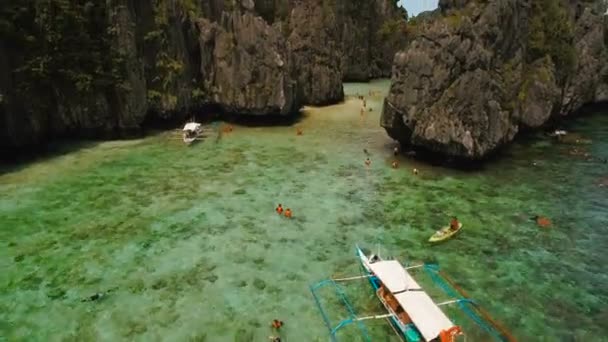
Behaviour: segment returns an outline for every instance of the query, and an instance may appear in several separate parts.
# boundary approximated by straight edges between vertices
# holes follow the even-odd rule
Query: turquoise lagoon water
[[[328,334],[307,286],[331,275],[359,275],[353,245],[382,246],[382,253],[411,261],[434,261],[521,341],[562,341],[605,340],[608,333],[608,257],[608,188],[598,185],[608,174],[608,165],[588,161],[568,153],[574,148],[608,158],[608,116],[599,114],[569,123],[567,127],[592,140],[590,145],[561,144],[540,135],[519,140],[501,158],[476,171],[457,171],[400,158],[400,168],[391,169],[393,143],[377,123],[388,80],[365,84],[346,84],[347,100],[343,104],[321,108],[306,108],[301,121],[289,127],[236,127],[233,132],[185,148],[176,132],[163,132],[140,140],[85,143],[70,152],[3,169],[0,184],[0,341],[267,341],[272,332],[268,324],[276,317],[286,322],[281,334],[285,341],[328,341]],[[345,288],[360,315],[382,313],[365,281],[353,281]],[[426,242],[429,236],[456,214],[465,225],[459,237],[432,248]],[[385,321],[369,321],[365,323],[375,341],[397,341]],[[320,293],[334,325],[347,313],[329,291]],[[356,93],[367,94],[376,91],[367,103],[372,109],[361,123]],[[539,228],[529,218],[537,213],[552,218],[552,228]],[[295,211],[292,221],[276,215],[274,209],[278,202]],[[82,298],[100,291],[111,291],[107,297],[98,302],[81,302]],[[356,329],[350,327],[341,335],[345,341],[359,341]],[[488,338],[471,328],[466,341],[484,341]],[[372,166],[365,169],[363,148],[371,153]],[[303,136],[295,135],[296,127],[303,128]]]

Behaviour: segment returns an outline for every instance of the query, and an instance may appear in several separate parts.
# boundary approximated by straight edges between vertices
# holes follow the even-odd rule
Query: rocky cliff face
[[[604,83],[606,52],[604,33],[603,8],[593,1],[526,0],[493,0],[485,2],[474,2],[455,0],[441,0],[440,5],[442,16],[418,26],[418,34],[409,47],[396,55],[390,92],[385,102],[381,123],[390,136],[404,144],[423,147],[443,154],[470,159],[482,158],[513,139],[521,129],[539,127],[555,116],[568,115],[586,103],[605,99],[606,93]]]
[[[6,0],[0,6],[0,148],[7,151],[15,147],[35,146],[55,137],[66,136],[98,137],[139,130],[146,120],[183,120],[199,109],[211,105],[228,113],[251,115],[288,115],[297,111],[301,104],[321,104],[339,101],[343,98],[342,79],[364,80],[388,74],[394,52],[406,42],[398,33],[404,15],[391,0],[365,0],[358,7],[345,0],[154,0],[112,0],[96,2],[71,2],[53,0],[37,5],[32,1]],[[384,22],[392,22],[381,37],[377,32]]]
[[[262,18],[251,13],[224,13],[219,23],[213,23],[203,18],[198,23],[200,30],[201,72],[203,79],[203,91],[213,103],[219,104],[225,112],[259,115],[269,115],[273,114],[286,115],[299,110],[299,101],[296,90],[296,81],[291,78],[291,60],[285,41],[279,32],[273,29]]]
[[[366,81],[371,78],[390,77],[393,58],[398,49],[404,47],[407,36],[404,18],[408,17],[404,9],[394,6],[395,1],[387,0],[379,0],[370,2],[343,1],[338,4],[338,17],[343,19],[338,28],[340,36],[338,40],[343,44],[342,63],[344,71],[344,79],[348,81]]]

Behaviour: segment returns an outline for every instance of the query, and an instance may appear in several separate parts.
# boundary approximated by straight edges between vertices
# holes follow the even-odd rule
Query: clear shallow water
[[[360,102],[351,97],[342,105],[307,109],[303,120],[291,127],[235,127],[234,132],[185,148],[174,131],[139,140],[84,144],[79,150],[8,169],[0,177],[0,341],[89,341],[265,341],[272,332],[268,324],[276,317],[286,322],[281,334],[286,341],[328,341],[328,335],[307,286],[331,275],[355,275],[359,273],[354,254],[355,242],[371,247],[382,243],[384,253],[406,260],[437,261],[456,282],[523,341],[604,339],[608,334],[608,272],[606,250],[608,243],[608,188],[597,186],[601,178],[608,176],[608,166],[567,155],[574,146],[535,136],[513,145],[501,159],[475,172],[453,171],[400,158],[400,169],[390,169],[393,143],[378,125],[379,112],[388,81],[345,85],[346,95],[367,94],[370,89],[380,92],[367,102],[374,109],[361,124],[359,117]],[[580,147],[595,155],[608,157],[608,116],[598,115],[568,124],[594,142]],[[346,287],[360,315],[381,312],[365,282],[353,282]],[[425,240],[454,214],[464,223],[462,235],[444,244],[430,247]],[[366,323],[376,341],[396,341],[384,321]],[[334,323],[346,313],[330,294],[323,296]],[[537,213],[552,218],[554,227],[541,230],[529,218]],[[84,303],[79,299],[104,290],[113,290],[102,302]],[[278,217],[274,211],[277,202],[294,210],[294,220]],[[368,171],[364,166],[364,147],[371,153],[372,165]],[[357,341],[355,331],[345,330],[345,341]],[[473,331],[467,341],[486,340]],[[295,126],[304,128],[302,137],[295,134]],[[415,167],[421,171],[417,177],[410,172]]]

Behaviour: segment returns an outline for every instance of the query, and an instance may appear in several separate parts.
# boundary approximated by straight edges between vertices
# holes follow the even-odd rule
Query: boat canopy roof
[[[391,293],[395,293],[410,289],[422,289],[418,284],[397,260],[388,260],[386,261],[379,261],[369,264],[371,270]]]
[[[441,331],[450,329],[454,324],[450,320],[413,278],[401,264],[395,260],[389,260],[387,261],[380,261],[369,264],[370,268],[375,275],[391,293],[393,293],[398,302],[413,322],[426,341],[430,341],[438,337]]]
[[[200,129],[201,125],[200,123],[190,122],[184,126],[183,131],[195,131],[199,129]]]
[[[430,341],[438,337],[441,331],[450,329],[454,324],[450,320],[443,312],[433,301],[428,294],[422,291],[407,291],[396,295],[395,296],[397,300],[426,341]]]

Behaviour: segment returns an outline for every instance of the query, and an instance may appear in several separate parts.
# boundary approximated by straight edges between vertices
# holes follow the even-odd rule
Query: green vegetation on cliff
[[[10,51],[19,51],[20,55],[12,59],[13,76],[20,91],[28,92],[33,90],[40,94],[46,95],[59,92],[89,93],[106,87],[113,84],[120,84],[124,74],[123,70],[124,66],[122,54],[110,48],[112,38],[116,31],[114,27],[108,27],[106,1],[78,1],[58,0],[38,1],[4,0],[0,6],[0,33],[5,39],[5,43]]]
[[[565,6],[561,0],[536,0],[531,3],[531,12],[530,25],[528,29],[527,45],[528,49],[527,54],[528,63],[546,56],[550,56],[556,67],[558,81],[563,82],[566,77],[572,73],[575,65],[576,52],[573,45],[574,35],[574,29]]]
[[[153,0],[154,20],[154,30],[147,33],[144,37],[144,41],[151,46],[155,52],[156,56],[154,65],[149,67],[155,68],[152,74],[158,75],[151,80],[147,94],[147,98],[154,107],[158,108],[162,111],[174,110],[177,106],[178,98],[172,91],[174,86],[186,68],[181,60],[183,57],[175,55],[175,50],[170,48],[170,37],[169,33],[172,16],[192,21],[201,16],[201,10],[193,0],[177,0],[177,7],[173,1],[165,0]]]
[[[382,25],[378,31],[379,38],[383,41],[387,41],[388,40],[396,35],[404,35],[404,36],[408,34],[408,23],[405,18],[401,19],[386,20]]]

